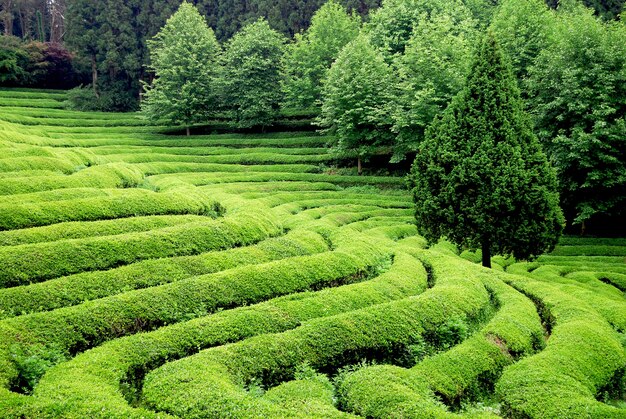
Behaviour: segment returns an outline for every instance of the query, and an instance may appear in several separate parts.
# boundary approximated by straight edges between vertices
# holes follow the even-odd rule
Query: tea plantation
[[[626,418],[626,239],[564,238],[554,252],[529,263],[494,257],[494,270],[480,267],[481,254],[458,251],[446,241],[428,248],[413,224],[413,203],[402,178],[346,175],[330,169],[336,163],[325,147],[327,139],[314,133],[232,134],[173,136],[133,114],[86,113],[63,110],[63,92],[2,89],[0,99],[0,418],[349,418],[453,418]]]

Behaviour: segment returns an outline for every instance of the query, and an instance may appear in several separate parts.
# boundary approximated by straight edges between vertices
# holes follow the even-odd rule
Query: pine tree
[[[490,31],[482,42],[474,59],[466,86],[454,99],[441,118],[435,121],[428,131],[413,165],[411,175],[418,227],[430,242],[445,237],[461,248],[482,248],[483,266],[490,267],[491,253],[510,254],[519,259],[528,259],[552,249],[557,242],[562,230],[563,216],[558,204],[556,178],[533,132],[528,118],[524,113],[519,91],[509,63],[501,51],[493,35]]]
[[[162,29],[149,44],[151,59],[151,67],[155,73],[155,79],[152,85],[146,89],[142,110],[151,120],[162,120],[185,126],[189,136],[191,124],[205,122],[217,106],[216,79],[218,58],[220,51],[220,47],[213,32],[207,25],[204,19],[193,5],[184,2]]]

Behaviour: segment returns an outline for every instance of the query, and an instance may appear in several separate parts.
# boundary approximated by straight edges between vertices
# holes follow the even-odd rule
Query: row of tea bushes
[[[315,233],[299,229],[284,236],[267,239],[255,245],[205,253],[194,256],[184,256],[144,261],[104,271],[86,272],[68,276],[40,283],[0,290],[0,319],[42,311],[48,311],[133,290],[161,285],[240,266],[262,263],[294,256],[301,256],[328,251],[327,243],[322,237]]]

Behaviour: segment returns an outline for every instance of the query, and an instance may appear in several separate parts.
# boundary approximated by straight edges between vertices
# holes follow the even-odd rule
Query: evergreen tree
[[[359,15],[348,15],[345,8],[333,0],[330,0],[314,14],[310,28],[302,35],[296,35],[294,43],[289,45],[285,57],[284,70],[285,74],[283,88],[285,95],[285,102],[287,107],[308,109],[317,105],[321,96],[321,82],[333,62],[343,47],[358,36],[361,22]]]
[[[246,26],[229,41],[225,49],[223,83],[225,95],[225,104],[233,113],[237,128],[264,127],[272,124],[278,112],[281,95],[281,84],[280,63],[283,57],[285,38],[270,27],[266,20],[261,19]]]
[[[483,266],[490,267],[491,253],[510,254],[520,259],[531,258],[552,249],[558,241],[563,223],[556,190],[556,179],[523,111],[518,89],[510,65],[502,53],[492,33],[488,33],[478,49],[465,87],[455,98],[442,117],[430,127],[412,168],[411,176],[418,228],[431,243],[444,236],[462,248],[482,248]]]
[[[187,129],[187,135],[190,134],[190,124],[205,122],[216,108],[216,86],[217,64],[220,48],[214,34],[196,8],[185,1],[162,29],[149,44],[151,59],[151,67],[155,74],[155,79],[152,85],[146,89],[142,110],[152,120],[165,120],[170,123],[184,125]]]
[[[357,158],[358,174],[362,173],[362,161],[367,159],[381,146],[390,147],[393,140],[391,129],[392,121],[390,105],[394,97],[394,74],[380,52],[372,46],[367,36],[362,34],[344,48],[331,68],[324,84],[322,95],[323,99],[322,110],[318,122],[333,139],[330,145],[337,154]]]

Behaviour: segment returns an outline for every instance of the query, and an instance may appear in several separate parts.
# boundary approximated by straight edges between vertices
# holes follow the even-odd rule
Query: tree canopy
[[[626,26],[621,22],[607,23],[594,17],[589,10],[581,7],[571,7],[560,12],[551,32],[548,44],[539,54],[536,65],[530,69],[530,76],[527,84],[538,135],[558,171],[564,208],[568,219],[584,227],[585,221],[598,217],[610,217],[617,220],[625,215],[626,197]]]
[[[318,105],[321,95],[321,83],[331,65],[343,47],[359,34],[361,23],[360,17],[355,14],[349,15],[345,8],[334,0],[330,0],[319,9],[312,18],[311,25],[304,34],[296,34],[294,43],[288,45],[285,56],[283,89],[285,94],[285,102],[287,107],[308,109]]]
[[[520,259],[531,258],[553,248],[557,242],[562,228],[563,218],[558,203],[556,178],[523,110],[519,92],[510,66],[492,33],[488,33],[481,43],[473,62],[465,87],[454,99],[441,118],[430,127],[416,157],[411,174],[412,191],[416,205],[415,214],[418,228],[431,243],[444,236],[462,248],[481,248],[483,253],[483,265],[490,266],[491,253],[511,254]]]
[[[225,94],[225,106],[233,112],[237,127],[241,128],[260,127],[271,125],[277,114],[281,98],[281,79],[280,64],[283,55],[285,39],[283,35],[272,29],[265,19],[260,19],[242,28],[226,45],[224,56],[224,66],[222,82]]]
[[[165,120],[171,123],[186,126],[188,135],[190,125],[205,121],[217,107],[217,64],[220,51],[220,47],[213,32],[195,7],[189,3],[183,2],[178,10],[149,44],[152,66],[155,76],[153,84],[147,87],[142,105],[143,112],[150,118],[156,120]]]
[[[371,156],[377,147],[384,146],[390,147],[393,139],[391,131],[392,120],[390,105],[394,97],[394,74],[381,53],[372,46],[367,35],[362,34],[344,48],[331,68],[323,87],[323,99],[322,111],[318,122],[333,138],[331,145],[336,153],[358,158],[359,174],[361,173],[361,162]]]

